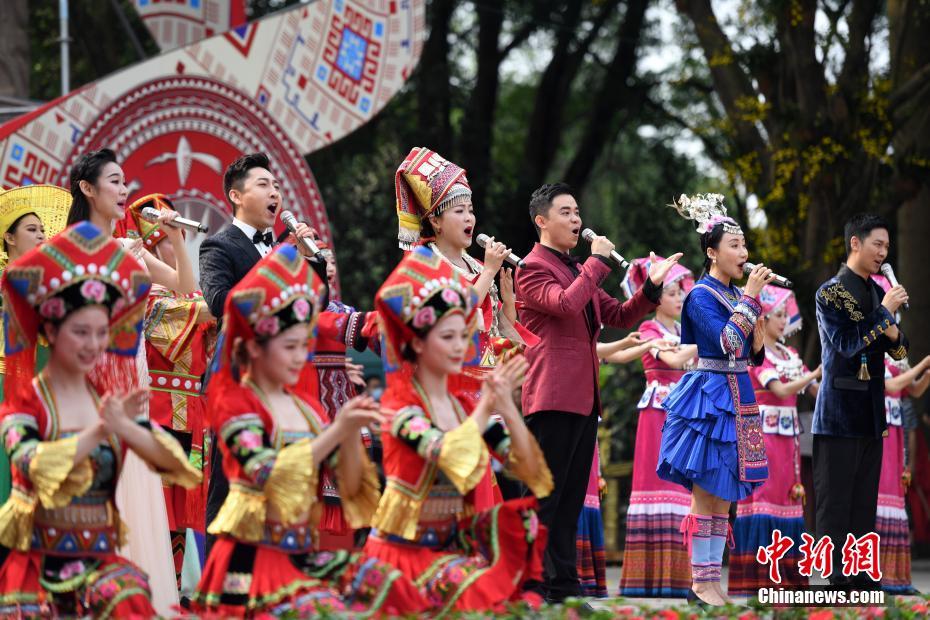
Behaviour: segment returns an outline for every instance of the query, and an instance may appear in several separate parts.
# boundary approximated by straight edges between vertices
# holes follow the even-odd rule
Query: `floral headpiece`
[[[759,297],[760,303],[762,307],[763,315],[766,316],[784,307],[787,315],[787,322],[782,337],[787,338],[799,331],[802,327],[802,318],[793,292],[788,289],[776,286],[770,284],[763,287]]]
[[[466,178],[464,169],[445,159],[437,153],[424,147],[414,147],[397,170],[395,175],[396,209],[399,222],[398,238],[400,247],[405,250],[412,250],[420,241],[420,232],[422,220],[432,214],[439,215],[446,209],[465,202],[471,199],[472,192]]]
[[[643,286],[648,276],[652,262],[649,257],[642,257],[632,261],[621,284],[621,288],[628,299],[633,297],[637,290]],[[680,282],[683,293],[688,293],[694,285],[694,277],[692,271],[677,262],[665,277],[663,287]],[[655,261],[664,261],[662,257],[656,256]]]
[[[375,305],[380,317],[382,332],[385,336],[389,363],[396,366],[401,362],[405,345],[416,336],[423,336],[445,316],[455,313],[462,313],[473,336],[477,325],[477,298],[469,283],[454,269],[428,247],[420,246],[404,257],[376,294]],[[477,358],[477,348],[466,357]]]
[[[696,231],[702,234],[711,231],[717,224],[722,224],[725,232],[736,235],[744,235],[743,231],[737,222],[728,216],[726,208],[723,204],[724,196],[720,194],[706,193],[708,194],[699,194],[689,197],[683,194],[669,206],[674,207],[683,218],[694,220],[698,224]]]

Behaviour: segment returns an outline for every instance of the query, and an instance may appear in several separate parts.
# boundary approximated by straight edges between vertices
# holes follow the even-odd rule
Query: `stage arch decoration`
[[[246,23],[246,0],[134,0],[133,4],[137,12],[162,51],[167,51],[179,48]]]
[[[228,223],[229,208],[222,196],[222,171],[237,155],[254,150],[268,150],[284,188],[284,207],[307,218],[327,241],[332,242],[326,213],[311,172],[302,156],[333,143],[372,119],[402,87],[418,61],[425,38],[425,0],[331,0],[296,5],[262,19],[164,53],[85,86],[0,127],[0,187],[7,188],[33,183],[65,184],[69,166],[82,151],[106,146],[117,149],[132,190],[131,199],[151,191],[170,195],[191,218]]]

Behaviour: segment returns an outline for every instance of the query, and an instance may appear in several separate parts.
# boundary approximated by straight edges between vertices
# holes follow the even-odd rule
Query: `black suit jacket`
[[[222,317],[226,298],[231,288],[241,281],[261,258],[259,251],[242,230],[236,226],[232,225],[203,241],[199,249],[200,281],[201,289],[211,313],[218,319]]]

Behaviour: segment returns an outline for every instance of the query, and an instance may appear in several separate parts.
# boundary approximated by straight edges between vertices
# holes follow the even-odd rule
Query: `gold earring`
[[[715,266],[717,263],[717,259],[715,258],[713,258],[712,261]]]

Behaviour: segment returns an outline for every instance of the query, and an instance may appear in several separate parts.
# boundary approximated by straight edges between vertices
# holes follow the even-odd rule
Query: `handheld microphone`
[[[166,225],[185,229],[195,232],[208,233],[210,228],[206,224],[178,216]],[[152,207],[146,207],[141,210],[141,216],[146,220],[152,222],[156,222],[161,214],[161,211]]]
[[[890,264],[886,263],[883,263],[880,268],[881,273],[887,278],[892,287],[899,286],[899,282],[896,278],[894,271]],[[909,304],[906,302],[901,305],[902,309],[907,310],[909,309]]]
[[[772,283],[776,284],[784,288],[793,288],[793,283],[788,279],[782,276],[775,274]],[[745,262],[743,268],[744,273],[748,274],[757,266],[754,264],[749,262]]]
[[[617,263],[620,267],[625,269],[629,266],[629,262],[616,251],[612,249],[610,256],[613,261]],[[598,236],[594,231],[589,228],[585,228],[581,234],[582,238],[590,243],[594,238]]]
[[[313,240],[307,237],[297,239],[309,250],[313,258],[324,265],[326,264],[325,256],[323,257],[320,250]],[[293,213],[288,210],[281,211],[280,218],[290,232],[296,234],[296,228],[298,223]]]
[[[505,259],[507,262],[516,267],[523,267],[524,263],[523,259],[511,252]],[[476,238],[477,245],[485,249],[491,238],[487,235],[483,233],[479,233]]]

